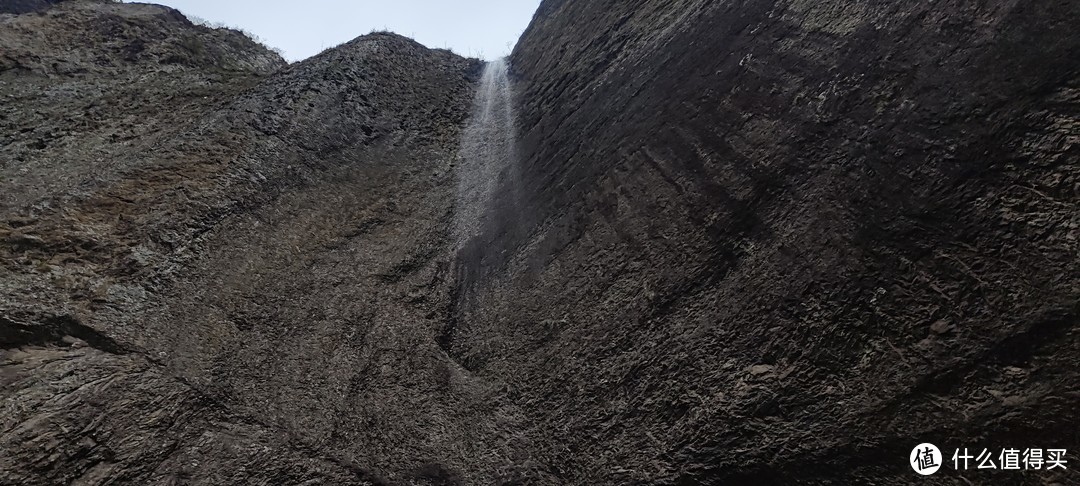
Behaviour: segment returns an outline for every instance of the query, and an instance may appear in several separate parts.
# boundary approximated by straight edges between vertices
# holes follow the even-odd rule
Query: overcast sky
[[[506,55],[530,21],[541,0],[309,0],[301,2],[294,0],[146,0],[176,8],[187,15],[245,30],[261,38],[265,44],[281,49],[289,61],[300,60],[374,30],[390,30],[413,38],[419,42],[433,48],[450,48],[460,54],[493,59]]]

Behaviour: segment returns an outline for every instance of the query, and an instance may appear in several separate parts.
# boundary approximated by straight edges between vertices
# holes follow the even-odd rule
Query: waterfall
[[[455,224],[457,248],[462,248],[465,242],[479,234],[483,226],[483,220],[501,184],[514,184],[516,180],[515,146],[516,128],[515,108],[512,89],[508,73],[509,69],[508,61],[504,58],[485,64],[480,85],[475,97],[471,117],[464,132],[458,159],[458,181]],[[515,187],[503,187],[513,192]]]

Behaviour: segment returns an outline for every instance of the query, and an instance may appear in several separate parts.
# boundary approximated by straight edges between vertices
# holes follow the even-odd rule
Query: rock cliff
[[[0,380],[5,408],[0,423],[0,484],[196,483],[347,484],[491,473],[500,435],[515,429],[494,423],[487,388],[460,374],[433,339],[446,310],[445,255],[453,197],[453,158],[480,64],[389,34],[368,35],[293,66],[237,32],[196,27],[174,10],[156,6],[72,1],[37,14],[1,17],[4,160],[2,185],[0,343],[4,347]]]
[[[194,25],[173,9],[152,5],[72,0],[0,4],[0,484],[898,484],[960,481],[954,470],[919,478],[905,462],[914,444],[931,441],[943,448],[1059,447],[1079,450],[1080,321],[1080,119],[1080,3],[1051,0],[850,1],[545,0],[511,56],[517,126],[516,153],[478,217],[479,236],[457,242],[459,148],[483,64],[388,33],[372,33],[291,66],[239,32]],[[1029,484],[1080,482],[1072,467],[1066,471],[969,472],[966,481]]]
[[[1080,444],[1075,431],[1080,284],[1078,184],[1079,39],[1072,30],[1080,7],[1066,2],[641,1],[545,2],[512,55],[520,96],[520,181],[503,196],[518,201],[488,218],[494,222],[462,266],[466,291],[451,353],[477,375],[505,380],[535,427],[535,439],[559,478],[570,483],[739,484],[756,480],[784,484],[846,482],[896,484],[918,480],[903,460],[914,445],[928,440],[947,450],[1015,444]],[[1073,474],[968,474],[972,481],[1079,481]]]

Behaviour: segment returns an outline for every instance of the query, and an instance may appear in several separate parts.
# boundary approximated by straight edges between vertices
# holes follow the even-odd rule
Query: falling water
[[[509,68],[506,58],[486,63],[475,99],[471,118],[464,132],[459,155],[457,200],[455,228],[458,248],[462,247],[466,241],[479,234],[486,214],[501,183],[513,183],[515,166],[515,128],[516,124],[512,88],[508,74]]]

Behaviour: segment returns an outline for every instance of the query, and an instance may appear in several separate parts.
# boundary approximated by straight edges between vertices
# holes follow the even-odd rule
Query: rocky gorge
[[[1076,469],[1017,471],[948,470],[923,478],[907,462],[912,446],[931,441],[944,450],[1041,447],[1080,450],[1080,42],[1080,3],[1055,0],[821,1],[785,0],[545,0],[504,66],[512,149],[469,145],[481,87],[493,77],[482,61],[427,47],[393,33],[372,33],[292,65],[237,31],[199,26],[169,7],[89,0],[0,1],[0,484],[1080,484]],[[477,168],[472,153],[504,153],[505,166]],[[463,180],[484,183],[483,197],[463,196]]]

